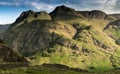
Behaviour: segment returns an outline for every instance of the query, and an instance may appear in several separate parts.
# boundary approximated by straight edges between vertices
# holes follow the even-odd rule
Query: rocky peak
[[[39,12],[35,12],[31,10],[26,11],[22,12],[22,14],[16,19],[15,23],[19,23],[25,20],[29,20],[30,18],[31,22],[33,20],[38,20],[36,19],[43,20],[51,20],[51,17],[47,12],[43,11]]]
[[[35,14],[35,12],[31,10],[26,11],[22,12],[22,14],[16,19],[15,23],[18,23],[24,20],[25,19],[26,19],[30,16]]]
[[[56,7],[54,11],[49,14],[53,17],[51,18],[55,18],[56,20],[56,16],[58,18],[64,18],[68,19],[69,17],[69,19],[74,17],[70,17],[70,16],[74,16],[75,18],[78,17],[76,18],[80,17],[84,17],[78,13],[80,12],[78,12],[73,9],[63,5],[61,6]],[[62,16],[63,17],[61,17],[61,16]],[[67,17],[68,18],[66,18],[66,17]]]
[[[66,12],[64,13],[72,12],[70,13],[75,13],[75,10],[71,8],[67,7],[63,5],[61,6],[56,7],[56,9],[52,12],[57,13],[63,13]]]

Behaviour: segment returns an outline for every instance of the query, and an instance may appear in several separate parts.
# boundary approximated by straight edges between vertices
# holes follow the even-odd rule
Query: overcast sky
[[[0,24],[6,24],[14,22],[17,17],[24,11],[29,10],[39,11],[43,11],[52,12],[50,11],[54,10],[55,7],[60,5],[64,5],[74,8],[74,9],[82,11],[83,10],[95,10],[93,9],[101,10],[109,14],[114,13],[120,13],[120,0],[0,0]]]

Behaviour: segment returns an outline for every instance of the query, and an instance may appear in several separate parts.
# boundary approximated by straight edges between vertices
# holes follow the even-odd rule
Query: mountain
[[[15,49],[18,49],[19,52],[28,57],[31,59],[31,65],[40,65],[45,63],[54,64],[61,64],[75,68],[77,67],[78,68],[93,71],[97,71],[101,70],[103,71],[117,69],[120,67],[119,61],[120,63],[119,52],[119,46],[114,40],[114,39],[109,36],[104,30],[107,24],[108,24],[112,21],[111,20],[107,20],[108,16],[107,14],[101,11],[96,11],[86,12],[84,15],[83,11],[79,12],[71,8],[62,5],[55,8],[55,10],[49,14],[45,12],[26,11],[21,14],[14,23],[10,25],[10,26],[4,34],[3,38],[8,45]],[[91,14],[89,16],[88,12],[89,13]],[[40,18],[36,18],[36,16],[38,17]]]

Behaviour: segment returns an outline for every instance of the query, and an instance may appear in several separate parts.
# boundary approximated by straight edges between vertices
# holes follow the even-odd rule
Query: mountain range
[[[99,10],[87,11],[76,11],[75,9],[67,7],[63,5],[57,7],[50,13],[44,12],[46,11],[35,12],[31,10],[25,11],[18,17],[14,23],[12,23],[4,33],[2,37],[6,44],[8,44],[11,48],[16,49],[23,55],[30,58],[31,62],[29,63],[32,65],[40,65],[45,63],[52,64],[62,64],[70,67],[77,68],[75,67],[82,69],[92,71],[97,71],[102,70],[100,71],[112,70],[120,68],[120,39],[120,32],[119,28],[120,22],[119,18],[120,18],[119,14],[107,14],[104,12]]]

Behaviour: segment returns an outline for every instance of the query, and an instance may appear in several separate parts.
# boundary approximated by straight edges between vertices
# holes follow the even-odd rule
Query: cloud
[[[116,3],[114,8],[116,9],[114,10],[120,10],[120,0],[116,0]]]
[[[44,3],[42,3],[32,2],[31,5],[32,6],[36,9],[39,10],[46,11],[47,10],[49,12],[55,8],[55,7],[59,5],[48,4]]]
[[[31,0],[0,0],[0,5],[12,6],[19,7],[23,7],[32,8],[36,10],[44,10],[49,12],[53,10],[56,6],[64,4],[65,5],[69,6],[78,10],[90,10],[97,9],[102,10],[108,13],[110,13],[119,12],[120,10],[119,8],[120,4],[120,0],[33,0],[35,1]]]

